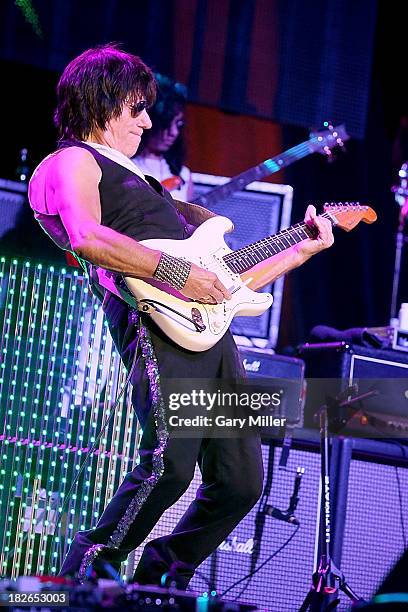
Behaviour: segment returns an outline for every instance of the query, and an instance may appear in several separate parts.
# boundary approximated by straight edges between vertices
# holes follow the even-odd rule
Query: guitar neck
[[[272,174],[315,151],[315,146],[318,141],[316,136],[291,148],[279,155],[266,160],[258,165],[236,176],[226,183],[217,187],[195,199],[194,203],[210,208],[218,202],[227,198],[232,194],[237,191],[243,190],[246,186],[254,181],[260,180]]]
[[[313,226],[308,225],[304,222],[300,222],[274,235],[267,237],[228,254],[223,257],[223,260],[232,271],[237,274],[241,274],[249,270],[259,263],[283,251],[308,238],[315,238],[318,230]],[[332,215],[325,213],[320,216],[327,218],[334,224]]]

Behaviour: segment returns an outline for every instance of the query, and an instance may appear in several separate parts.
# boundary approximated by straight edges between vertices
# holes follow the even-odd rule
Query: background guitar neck
[[[194,202],[205,207],[210,207],[219,201],[227,198],[232,194],[237,191],[243,190],[247,185],[254,181],[259,180],[274,173],[296,161],[314,152],[318,143],[317,137],[314,137],[291,148],[279,155],[266,160],[258,165],[236,176],[226,183],[215,188],[209,192],[198,197]]]

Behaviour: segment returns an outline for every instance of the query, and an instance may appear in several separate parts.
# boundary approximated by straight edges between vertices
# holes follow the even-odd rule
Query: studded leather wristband
[[[183,289],[186,283],[191,270],[191,262],[186,261],[183,259],[175,257],[163,252],[160,257],[159,262],[155,271],[153,277],[158,280],[166,283],[178,290]]]

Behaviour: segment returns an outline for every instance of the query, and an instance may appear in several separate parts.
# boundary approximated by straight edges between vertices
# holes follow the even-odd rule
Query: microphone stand
[[[399,286],[400,271],[401,265],[402,251],[404,243],[404,234],[403,229],[404,225],[403,222],[400,222],[396,237],[396,246],[395,259],[393,279],[392,291],[391,306],[391,321],[396,318],[398,314],[397,309],[397,302]]]
[[[320,553],[315,572],[312,577],[312,584],[298,612],[310,610],[314,612],[320,612],[332,610],[340,603],[339,590],[343,592],[355,603],[364,601],[349,586],[342,571],[335,565],[331,557],[330,544],[332,538],[330,497],[329,430],[329,424],[339,428],[345,425],[356,411],[352,406],[358,402],[377,394],[377,391],[372,391],[344,400],[357,388],[354,384],[335,398],[327,398],[327,403],[319,408],[318,412],[320,423],[321,486],[319,525],[319,533]],[[337,414],[335,418],[329,417],[329,412],[336,410]]]
[[[396,236],[396,245],[394,269],[390,312],[391,322],[398,316],[397,305],[402,253],[403,247],[407,239],[404,235],[405,220],[404,209],[408,203],[408,162],[403,164],[399,172],[400,181],[400,185],[392,187],[391,191],[395,194],[395,199],[401,208],[399,218],[398,230]]]
[[[288,508],[284,511],[278,508],[266,503],[263,506],[262,513],[282,521],[296,525],[300,525],[299,521],[294,514],[299,501],[299,491],[302,478],[305,472],[305,468],[301,467],[297,467],[292,495],[291,495]]]

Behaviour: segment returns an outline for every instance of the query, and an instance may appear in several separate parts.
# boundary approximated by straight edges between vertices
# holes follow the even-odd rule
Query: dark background
[[[70,59],[92,45],[112,41],[122,42],[125,49],[140,55],[152,67],[189,85],[188,126],[188,163],[193,171],[231,176],[307,138],[309,127],[320,127],[325,119],[345,123],[351,137],[345,153],[340,153],[330,165],[320,156],[312,155],[273,176],[271,181],[288,183],[294,186],[293,221],[301,219],[307,203],[321,204],[327,201],[359,201],[372,205],[379,215],[377,224],[359,227],[349,234],[337,231],[335,247],[316,257],[287,277],[281,331],[280,347],[303,341],[314,324],[326,324],[342,329],[358,326],[385,325],[389,322],[398,210],[391,188],[398,180],[398,169],[408,157],[407,139],[406,68],[405,45],[408,10],[386,1],[317,0],[311,4],[296,0],[199,0],[101,1],[27,0],[16,3],[7,0],[0,6],[0,41],[2,139],[0,177],[14,178],[20,148],[28,147],[32,167],[54,148],[56,135],[52,123],[56,82],[61,71]],[[407,298],[404,268],[399,302]]]

